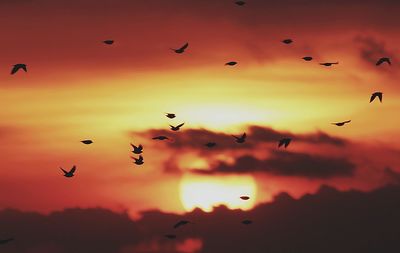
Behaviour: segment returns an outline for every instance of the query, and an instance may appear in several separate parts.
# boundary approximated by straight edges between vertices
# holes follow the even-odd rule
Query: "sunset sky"
[[[400,127],[399,50],[400,38],[398,34],[400,2],[392,0],[372,1],[318,0],[247,0],[245,6],[237,6],[233,0],[200,1],[194,0],[151,0],[147,1],[121,0],[5,0],[0,2],[1,45],[0,64],[0,138],[1,142],[0,209],[10,208],[47,214],[67,208],[102,208],[117,212],[125,211],[134,219],[138,219],[143,211],[154,210],[177,214],[188,212],[197,207],[209,213],[214,206],[224,205],[231,209],[251,210],[258,205],[272,201],[277,194],[286,192],[295,198],[316,193],[322,185],[329,185],[341,191],[353,189],[368,192],[400,180]],[[144,164],[140,166],[133,164],[130,143],[144,146]],[[12,66],[18,63],[27,64],[28,71],[10,75]],[[66,179],[58,167],[69,169],[77,165],[76,176]],[[278,141],[286,136],[293,139],[287,149],[277,149]],[[383,92],[383,102],[369,102],[371,94],[377,91]],[[239,136],[245,132],[248,136],[245,144],[238,144],[231,135]],[[187,42],[189,46],[183,54],[176,54],[169,48],[178,48]],[[393,64],[374,65],[380,57],[389,57]],[[179,132],[170,131],[169,126],[185,122]],[[156,135],[167,135],[172,141],[151,140]],[[351,120],[349,124],[340,128],[330,123]],[[86,146],[79,141],[91,138],[95,143]],[[208,142],[216,142],[218,146],[208,149],[203,145]],[[340,62],[330,67],[320,66],[324,62]],[[166,112],[177,114],[176,119],[167,119]],[[228,61],[238,61],[237,66],[224,66]],[[113,39],[114,45],[105,45],[102,40]],[[250,195],[250,201],[240,200],[240,195]],[[290,45],[280,42],[289,38],[294,41]],[[305,56],[313,56],[309,63],[301,59]],[[192,246],[198,241],[189,241]]]

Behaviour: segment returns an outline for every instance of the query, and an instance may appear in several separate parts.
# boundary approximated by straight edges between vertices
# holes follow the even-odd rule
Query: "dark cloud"
[[[400,186],[389,186],[367,193],[355,191],[341,192],[324,185],[315,195],[308,194],[297,200],[284,193],[277,196],[272,203],[262,204],[249,211],[229,210],[224,207],[217,208],[211,213],[205,213],[197,209],[184,215],[167,214],[156,211],[143,212],[141,220],[132,221],[126,214],[118,214],[102,209],[71,209],[46,215],[9,210],[0,211],[1,236],[14,236],[16,240],[6,245],[1,245],[2,253],[65,253],[69,252],[82,253],[92,252],[101,253],[151,252],[178,253],[177,245],[181,245],[186,239],[195,238],[202,241],[202,248],[199,252],[215,253],[222,252],[252,252],[256,253],[273,252],[287,253],[292,252],[326,253],[383,252],[399,252],[398,231],[400,224]],[[173,232],[172,225],[183,218],[194,223]],[[163,237],[164,233],[177,233],[177,240],[169,240]],[[240,223],[245,219],[253,220],[253,224],[246,226]]]

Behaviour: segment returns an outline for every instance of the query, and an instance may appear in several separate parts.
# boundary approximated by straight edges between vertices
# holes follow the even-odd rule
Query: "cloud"
[[[373,37],[365,36],[357,36],[355,39],[356,43],[357,42],[361,45],[360,50],[360,55],[363,60],[367,63],[374,67],[377,60],[381,58],[382,57],[388,57],[392,59],[392,61],[396,61],[394,59],[394,53],[389,51],[386,47],[385,43],[381,41],[377,41],[377,39]]]

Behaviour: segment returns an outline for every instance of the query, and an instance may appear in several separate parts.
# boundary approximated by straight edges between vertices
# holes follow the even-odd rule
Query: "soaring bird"
[[[332,123],[333,125],[340,126],[344,126],[346,124],[351,122],[351,120],[348,120],[346,121],[334,123]]]
[[[166,117],[170,118],[171,119],[175,118],[177,116],[173,113],[166,113]]]
[[[80,141],[84,144],[88,145],[93,143],[93,141],[89,139],[85,140]]]
[[[76,166],[74,165],[69,172],[65,170],[61,167],[59,168],[64,172],[64,176],[69,178],[74,176],[74,174],[76,170]]]
[[[236,140],[237,143],[244,143],[246,139],[247,135],[246,137],[246,133],[243,133],[243,135],[239,137],[232,135]]]
[[[209,142],[205,144],[206,147],[211,148],[212,148],[216,146],[216,143],[214,142]]]
[[[284,138],[280,140],[278,146],[278,148],[284,145],[284,146],[286,149],[289,145],[291,141],[291,138]]]
[[[242,223],[246,225],[247,225],[254,223],[250,220],[243,220]]]
[[[235,61],[231,61],[224,64],[227,66],[233,66],[237,64],[237,62]]]
[[[166,234],[165,237],[169,239],[176,239],[177,236],[173,234]]]
[[[309,61],[313,60],[313,57],[309,56],[304,56],[306,57],[301,58],[306,61]]]
[[[286,39],[282,40],[282,43],[286,44],[290,44],[294,42],[293,41],[292,39]]]
[[[132,144],[129,144],[132,146],[133,150],[132,152],[135,154],[141,154],[143,151],[143,146],[141,144],[138,146],[136,146]]]
[[[248,196],[240,196],[240,199],[244,200],[248,200],[251,198]]]
[[[325,66],[329,67],[333,65],[336,65],[340,63],[338,62],[324,62],[326,63],[321,63],[319,64]]]
[[[382,92],[375,92],[371,95],[370,102],[370,103],[374,101],[377,96],[382,104],[383,94]]]
[[[247,3],[244,1],[236,1],[235,4],[241,6],[245,5]]]
[[[14,238],[8,238],[6,239],[0,239],[0,244],[5,244],[10,242],[14,240]]]
[[[184,53],[186,49],[189,45],[189,43],[187,43],[181,47],[177,49],[173,49],[171,47],[171,50],[173,50],[175,53],[180,54]]]
[[[384,57],[380,58],[376,63],[376,66],[380,66],[382,64],[386,62],[387,64],[391,65],[391,63],[390,58],[386,57]]]
[[[114,42],[114,40],[104,40],[103,43],[107,45],[112,45]]]
[[[168,140],[169,138],[165,136],[157,136],[152,138],[154,140]]]
[[[172,227],[175,229],[185,225],[191,222],[187,221],[188,220],[182,220],[178,222]]]
[[[142,155],[139,155],[139,158],[132,157],[130,157],[136,161],[134,162],[136,165],[140,165],[144,164],[144,160]]]
[[[27,71],[27,66],[26,64],[22,64],[21,63],[13,65],[12,72],[11,70],[11,75],[13,75],[19,71],[21,69],[23,69],[26,73]]]
[[[180,129],[185,123],[182,123],[176,126],[170,125],[171,130],[174,131],[179,131]]]

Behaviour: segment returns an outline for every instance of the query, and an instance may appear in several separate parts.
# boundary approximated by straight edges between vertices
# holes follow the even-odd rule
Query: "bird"
[[[380,58],[376,63],[376,66],[380,66],[382,64],[386,62],[387,64],[391,65],[391,63],[390,58],[386,57],[384,57]]]
[[[182,123],[176,126],[170,125],[171,130],[174,131],[179,131],[180,130],[180,126],[181,127],[186,123]]]
[[[212,148],[216,146],[216,143],[214,142],[209,142],[205,144],[206,147],[211,148]]]
[[[321,63],[319,64],[325,66],[329,67],[333,65],[336,65],[340,63],[338,62],[324,62],[326,63]]]
[[[76,166],[74,165],[69,172],[65,170],[61,167],[59,168],[64,172],[64,176],[69,178],[74,176],[74,174],[76,170]]]
[[[240,199],[244,200],[248,200],[251,198],[248,196],[240,196]]]
[[[293,41],[292,39],[286,39],[282,40],[282,43],[286,44],[290,44],[294,42]]]
[[[242,223],[246,225],[247,225],[254,223],[250,220],[243,220]]]
[[[169,138],[165,136],[157,136],[152,138],[154,140],[169,140]]]
[[[242,6],[246,4],[246,2],[244,1],[236,1],[235,4],[239,6]]]
[[[185,225],[191,222],[187,221],[188,220],[182,220],[178,222],[172,227],[175,229]]]
[[[173,113],[166,113],[166,117],[170,118],[171,119],[175,118],[177,116]]]
[[[289,145],[291,141],[291,138],[284,138],[280,140],[278,146],[278,148],[284,145],[284,146],[286,149]]]
[[[351,120],[348,120],[346,121],[334,123],[330,123],[337,126],[344,126],[346,124],[351,122]]]
[[[80,141],[84,144],[88,145],[93,143],[93,141],[89,139],[85,140]]]
[[[166,234],[165,237],[169,239],[176,239],[177,236],[173,234]]]
[[[370,103],[374,101],[377,96],[382,104],[383,94],[382,92],[375,92],[371,95],[370,102]]]
[[[301,58],[306,61],[309,61],[313,60],[313,57],[309,56],[304,56],[306,57]]]
[[[224,64],[227,66],[233,66],[237,64],[237,62],[235,61],[231,61]]]
[[[26,64],[22,64],[21,63],[13,65],[12,72],[11,70],[11,75],[13,75],[19,71],[21,69],[23,69],[26,73],[27,71],[27,66]]]
[[[139,158],[132,157],[130,157],[136,161],[134,162],[136,165],[140,165],[144,164],[144,161],[142,160],[144,160],[142,155],[139,155]]]
[[[232,135],[236,140],[237,143],[244,143],[246,139],[246,133],[242,133],[244,134],[240,137],[239,137]]]
[[[6,239],[0,239],[0,244],[5,244],[10,242],[14,240],[14,238],[8,238]]]
[[[176,49],[171,48],[171,51],[172,49],[175,53],[180,54],[184,53],[187,48],[189,45],[189,43],[187,43],[181,47],[177,49]]]
[[[132,144],[129,144],[132,146],[133,150],[132,152],[135,154],[139,154],[143,153],[143,146],[141,144],[138,146],[136,146]]]
[[[104,40],[103,43],[107,45],[112,45],[114,42],[114,40]]]

